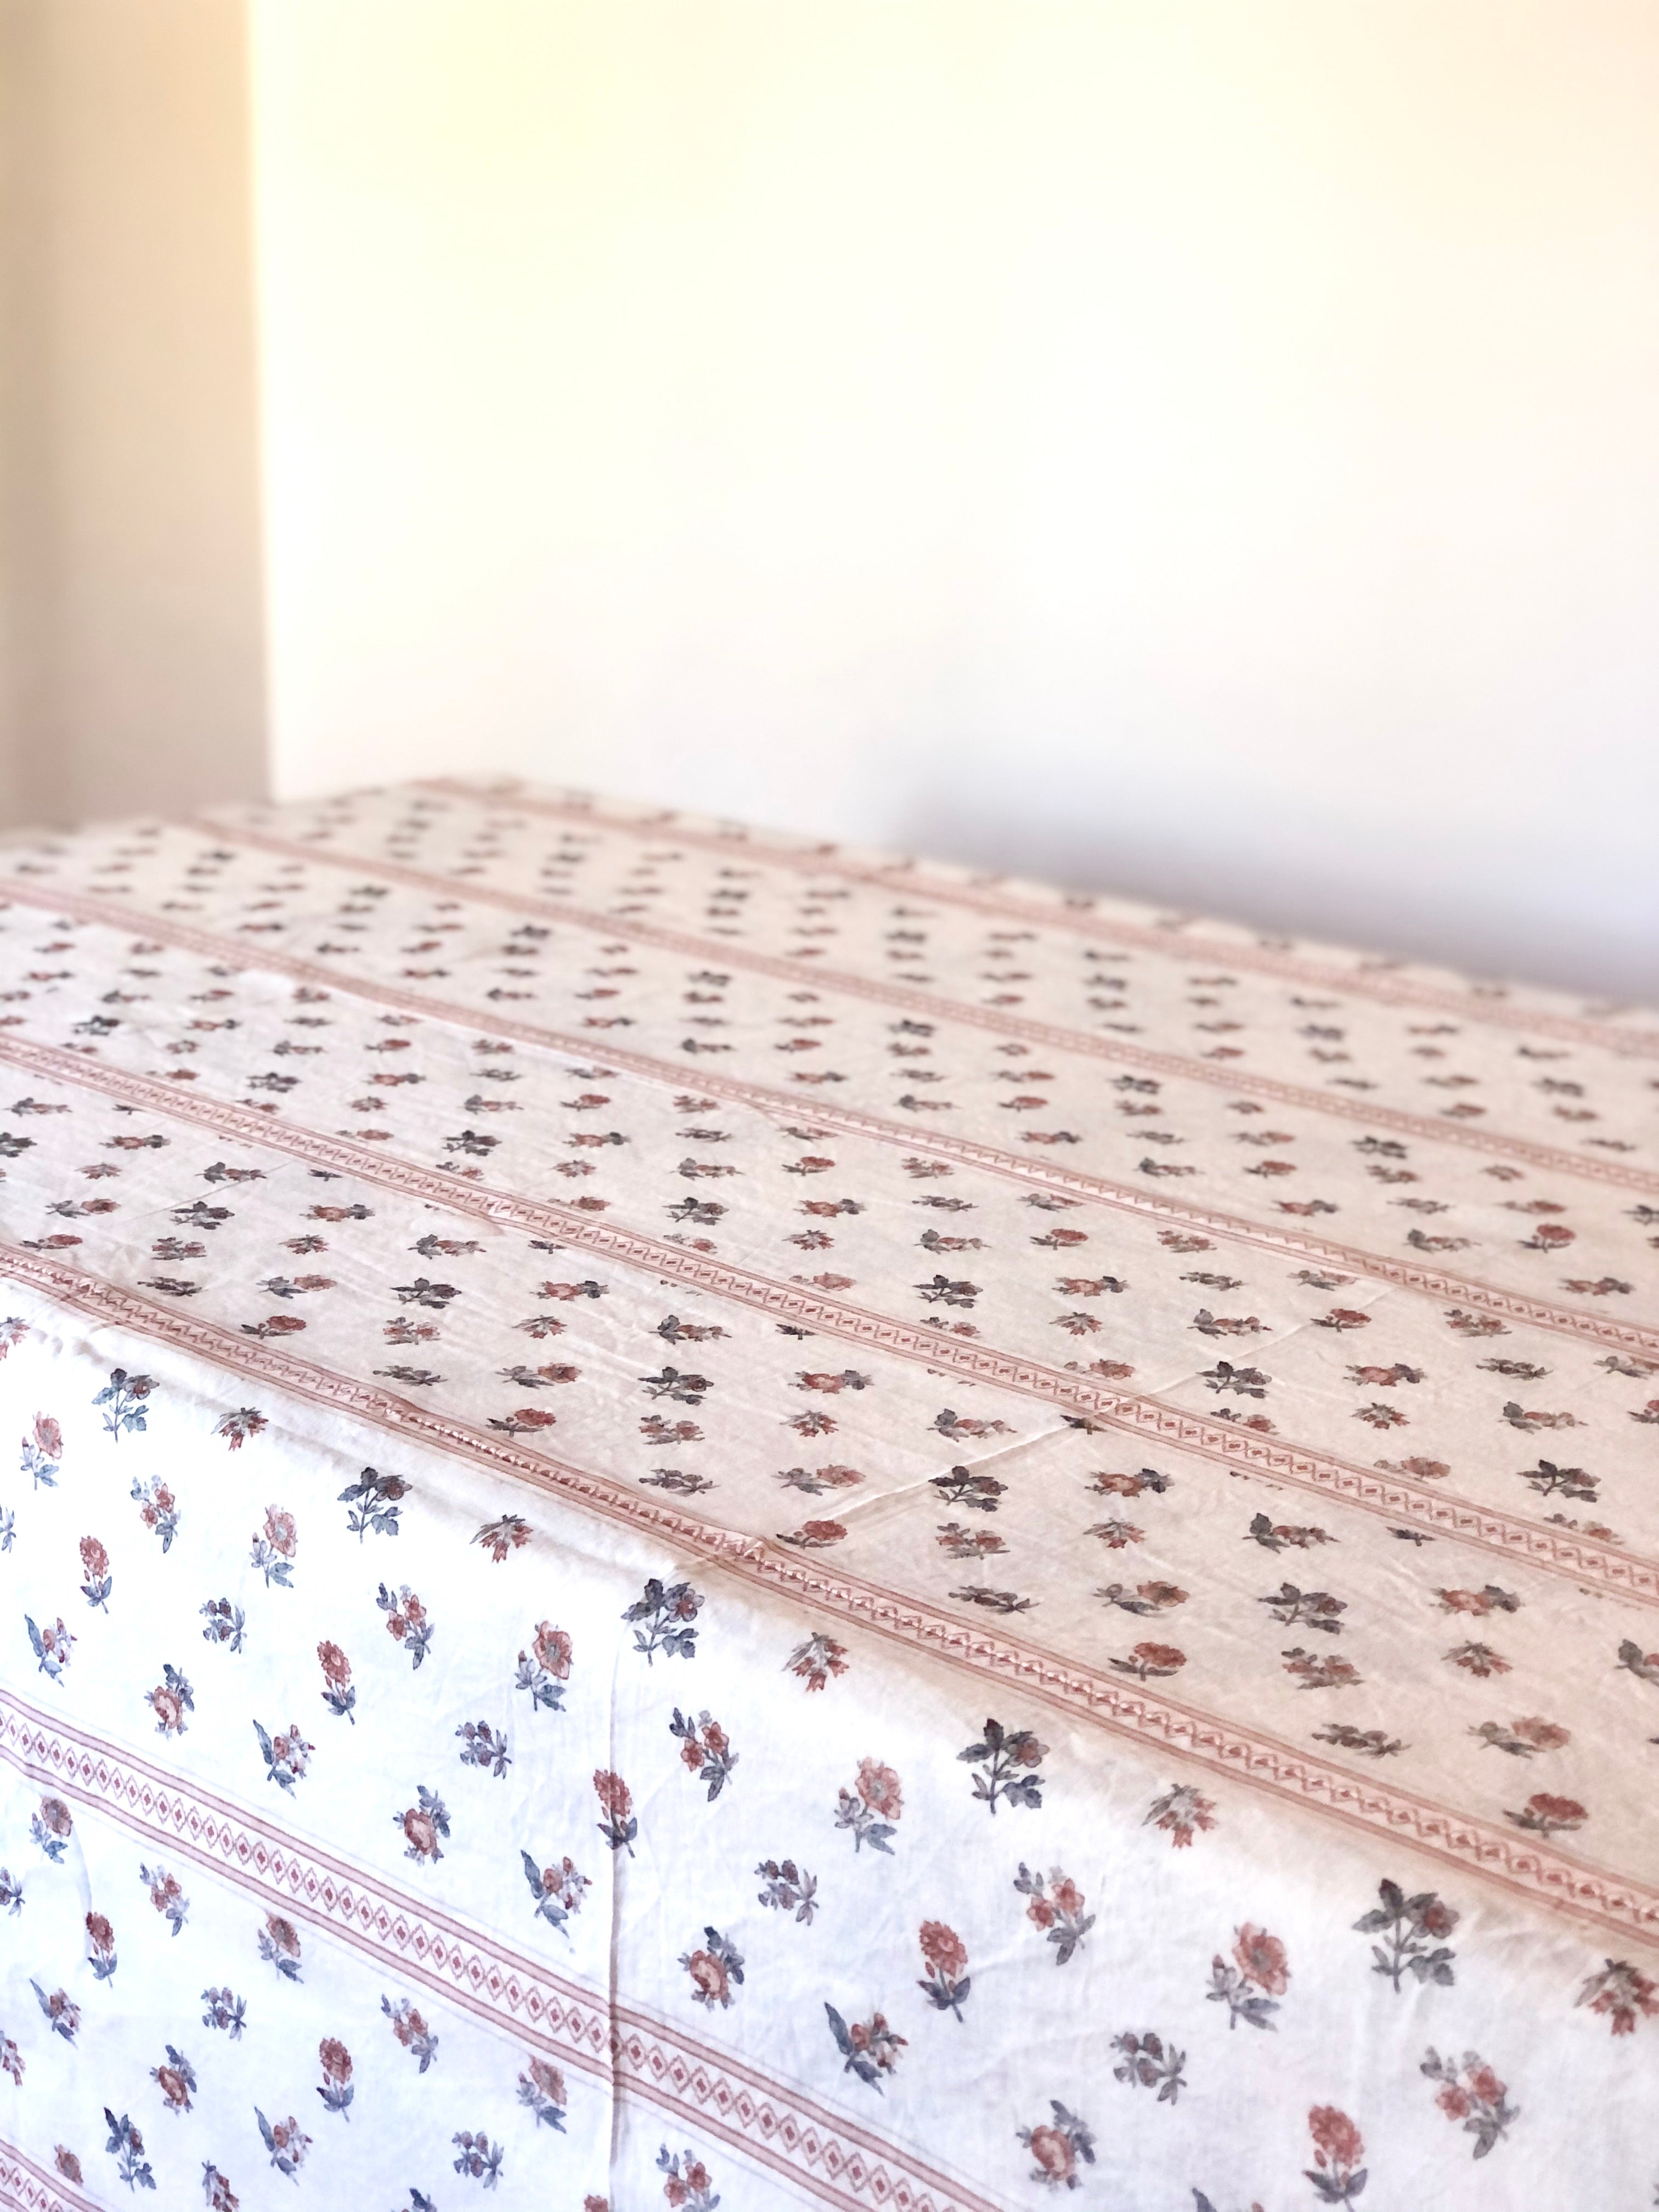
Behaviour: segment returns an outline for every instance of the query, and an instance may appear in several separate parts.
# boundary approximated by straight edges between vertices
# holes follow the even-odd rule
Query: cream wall
[[[0,0],[0,826],[20,827],[256,794],[266,774],[262,544],[258,500],[246,20],[240,0]]]

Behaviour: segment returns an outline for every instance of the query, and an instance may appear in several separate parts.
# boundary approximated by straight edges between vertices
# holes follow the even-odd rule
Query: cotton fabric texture
[[[1131,906],[546,792],[445,784],[94,833],[7,854],[0,868],[0,2203],[326,2207],[1007,2212],[1060,2200],[1147,2212],[1306,2212],[1316,2206],[1636,2212],[1659,2186],[1659,1195],[1654,1019]]]

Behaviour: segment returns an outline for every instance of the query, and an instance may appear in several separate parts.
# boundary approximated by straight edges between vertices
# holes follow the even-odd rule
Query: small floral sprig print
[[[999,1801],[1026,1809],[1041,1809],[1043,1778],[1036,1771],[1048,1749],[1030,1729],[1006,1730],[997,1720],[987,1717],[981,1738],[957,1754],[959,1761],[978,1767],[973,1777],[974,1800],[985,1803],[994,1817]]]
[[[520,1650],[514,1688],[529,1692],[532,1710],[563,1711],[564,1687],[571,1671],[573,1640],[567,1632],[546,1621],[538,1623],[529,1651]]]
[[[204,1639],[212,1644],[226,1646],[234,1653],[240,1653],[244,1649],[246,1624],[244,1609],[227,1598],[204,1601],[198,1610],[207,1624],[202,1632]]]
[[[697,1631],[694,1625],[703,1603],[702,1595],[684,1581],[665,1585],[658,1577],[647,1580],[641,1597],[625,1609],[621,1619],[635,1626],[635,1649],[653,1663],[657,1651],[689,1659],[695,1656]]]
[[[358,1480],[338,1493],[338,1501],[349,1504],[348,1533],[357,1536],[360,1545],[368,1533],[396,1537],[399,1532],[399,1501],[407,1496],[410,1486],[400,1477],[382,1474],[371,1466],[365,1466]]]
[[[1231,1960],[1215,1954],[1212,1964],[1212,1988],[1206,1993],[1207,2000],[1226,2005],[1230,2032],[1242,2019],[1252,2027],[1270,2031],[1275,2025],[1271,2016],[1280,2008],[1278,2001],[1288,1986],[1290,1974],[1283,1942],[1262,1929],[1247,1922],[1237,1929]]]
[[[1322,1590],[1304,1590],[1285,1580],[1277,1593],[1258,1599],[1257,1602],[1269,1608],[1273,1620],[1282,1626],[1303,1625],[1318,1631],[1338,1636],[1343,1626],[1340,1617],[1346,1609],[1346,1602]]]
[[[520,1850],[522,1869],[535,1903],[535,1912],[556,1929],[568,1935],[568,1917],[580,1908],[590,1880],[577,1870],[573,1860],[567,1855],[556,1865],[539,1866],[526,1850]]]
[[[258,1941],[260,1957],[274,1966],[281,1977],[297,1982],[301,1979],[301,1940],[295,1924],[281,1915],[268,1915]]]
[[[31,1985],[51,2031],[73,2044],[80,2026],[81,2014],[79,2006],[61,1989],[49,1994],[42,1990],[39,1983],[32,1979]]]
[[[1371,1758],[1381,1758],[1401,1753],[1407,1747],[1403,1740],[1391,1736],[1382,1729],[1362,1730],[1355,1723],[1338,1721],[1328,1723],[1312,1732],[1312,1741],[1329,1743]]]
[[[206,2212],[240,2212],[240,2200],[233,2191],[228,2179],[211,2161],[205,2161],[203,2167],[202,2183]]]
[[[626,1849],[630,1857],[634,1856],[632,1845],[638,1833],[638,1824],[632,1808],[631,1792],[621,1775],[605,1770],[596,1770],[592,1778],[602,1816],[598,1829],[611,1851]]]
[[[324,1675],[324,1686],[319,1696],[329,1710],[336,1717],[345,1717],[354,1727],[356,1692],[352,1682],[352,1669],[348,1656],[338,1644],[325,1639],[317,1644],[317,1656]]]
[[[1309,2112],[1309,2124],[1315,2145],[1316,2168],[1304,2170],[1322,2203],[1350,2205],[1364,2191],[1368,2173],[1360,2162],[1364,2156],[1364,2140],[1352,2121],[1337,2107],[1316,2106]]]
[[[995,1477],[971,1472],[967,1466],[953,1466],[945,1475],[930,1478],[931,1485],[938,1493],[939,1503],[994,1515],[1007,1486]]]
[[[1211,1831],[1217,1825],[1214,1804],[1192,1785],[1174,1785],[1152,1802],[1142,1822],[1152,1826],[1158,1832],[1170,1833],[1172,1848],[1189,1848],[1196,1832]]]
[[[665,2143],[660,2147],[657,2163],[658,2170],[668,2176],[664,2186],[663,2196],[672,2212],[715,2212],[722,2199],[714,2190],[711,2177],[704,2163],[689,2149],[681,2154],[671,2154]],[[599,2212],[607,2212],[606,2199],[587,2199],[588,2206],[599,2205]]]
[[[79,1552],[84,1577],[81,1591],[90,1607],[107,1611],[112,1584],[107,1553],[102,1543],[94,1536],[88,1535],[80,1539]]]
[[[1018,2139],[1033,2159],[1031,2178],[1053,2189],[1075,2190],[1082,2185],[1078,2166],[1095,2163],[1095,2138],[1087,2124],[1058,2100],[1050,2100],[1051,2121],[1017,2130]]]
[[[10,1553],[14,1547],[15,1536],[15,1518],[14,1510],[0,1506],[0,1554]]]
[[[1521,1472],[1520,1477],[1544,1498],[1559,1494],[1563,1498],[1582,1500],[1593,1504],[1597,1501],[1600,1478],[1577,1467],[1562,1467],[1541,1456],[1535,1468]]]
[[[807,1550],[829,1548],[843,1540],[848,1533],[845,1524],[833,1519],[817,1518],[806,1521],[793,1532],[778,1532],[778,1540],[799,1549]]]
[[[1465,2051],[1461,2062],[1449,2057],[1443,2059],[1431,2045],[1419,2068],[1424,2075],[1442,2084],[1435,2102],[1449,2119],[1462,2122],[1463,2131],[1476,2137],[1473,2155],[1476,2160],[1486,2157],[1521,2113],[1507,2103],[1507,2087],[1474,2051]]]
[[[848,1671],[849,1662],[846,1647],[823,1632],[813,1632],[794,1648],[785,1662],[785,1670],[804,1682],[809,1693],[823,1691],[830,1677],[837,1677]]]
[[[0,2071],[11,2078],[15,2086],[21,2086],[27,2066],[15,2040],[8,2034],[0,2034]],[[76,2178],[79,2179],[77,2160],[77,2171]]]
[[[389,2022],[396,2042],[418,2061],[418,2072],[423,2075],[435,2061],[440,2039],[431,2032],[422,2014],[406,1996],[394,2002],[384,1994],[381,2000],[382,2010]]]
[[[184,1715],[194,1711],[193,1688],[183,1673],[169,1662],[164,1662],[163,1681],[146,1693],[145,1700],[156,1717],[156,1732],[167,1735],[181,1735],[188,1728]]]
[[[1108,1662],[1114,1670],[1142,1681],[1175,1675],[1187,1662],[1186,1654],[1177,1647],[1152,1641],[1136,1644],[1127,1658],[1112,1658]]]
[[[1565,1728],[1535,1717],[1522,1717],[1508,1724],[1489,1721],[1468,1731],[1487,1746],[1520,1758],[1531,1758],[1538,1753],[1564,1747],[1571,1740],[1571,1732]]]
[[[452,2142],[460,2154],[452,2164],[459,2175],[479,2180],[486,2190],[493,2190],[498,2185],[504,2162],[504,2146],[498,2142],[493,2144],[485,2132],[460,2131],[453,2136]]]
[[[1447,1661],[1479,1679],[1492,1678],[1511,1671],[1511,1663],[1484,1641],[1469,1641],[1454,1648],[1444,1655]]]
[[[291,1791],[295,1783],[307,1774],[310,1755],[315,1747],[306,1741],[295,1723],[272,1735],[256,1718],[252,1722],[267,1768],[267,1778],[286,1791]]]
[[[292,2115],[272,2123],[257,2106],[254,2113],[273,2168],[286,2178],[295,2179],[311,2147],[312,2140]]]
[[[1504,1816],[1522,1829],[1547,1838],[1559,1832],[1571,1832],[1581,1827],[1589,1816],[1586,1808],[1575,1800],[1549,1793],[1534,1793],[1519,1812],[1506,1809]]]
[[[1461,1916],[1433,1893],[1421,1893],[1407,1897],[1399,1884],[1386,1878],[1378,1884],[1379,1904],[1354,1923],[1354,1931],[1382,1938],[1373,1943],[1373,1971],[1388,1978],[1396,1993],[1401,1990],[1404,1975],[1408,1972],[1421,1984],[1453,1985],[1455,1954],[1443,1942],[1456,1926]]]
[[[681,1743],[680,1760],[707,1788],[707,1802],[713,1803],[720,1795],[738,1759],[724,1729],[703,1709],[695,1723],[675,1706],[670,1725],[671,1734]]]
[[[113,1929],[108,1918],[100,1912],[90,1911],[83,1917],[87,1943],[87,1955],[95,1979],[104,1981],[112,1978],[118,1964]]]
[[[131,2190],[146,2189],[154,2191],[155,2185],[153,2172],[145,2157],[143,2137],[125,2113],[118,2119],[109,2107],[104,2107],[104,2119],[110,2131],[106,2152],[116,2158],[118,2178]]]
[[[64,1670],[70,1663],[73,1645],[77,1640],[60,1617],[43,1629],[38,1626],[33,1618],[25,1614],[25,1626],[40,1670],[54,1682],[60,1681]]]
[[[378,1586],[377,1607],[387,1615],[387,1632],[410,1657],[412,1670],[417,1671],[428,1652],[434,1628],[419,1596],[406,1585],[402,1585],[395,1596],[384,1582]]]
[[[918,1937],[927,1972],[918,1984],[935,2009],[951,2011],[959,2022],[963,2020],[962,2004],[969,1998],[972,1985],[971,1978],[964,1971],[968,1962],[967,1948],[957,1934],[946,1924],[937,1921],[922,1922]]]
[[[502,1779],[511,1761],[504,1731],[495,1729],[487,1721],[463,1723],[454,1732],[460,1743],[459,1759],[462,1765],[470,1765]]]
[[[495,1564],[503,1564],[513,1552],[528,1544],[532,1532],[529,1523],[520,1515],[507,1514],[482,1526],[471,1540],[484,1549]]]
[[[1249,1525],[1247,1538],[1273,1552],[1287,1547],[1305,1548],[1336,1540],[1321,1528],[1313,1525],[1275,1524],[1267,1513],[1256,1513]]]
[[[873,2012],[869,2020],[848,2024],[834,2007],[826,2002],[824,2007],[828,2026],[844,2061],[843,2069],[881,2093],[883,2075],[894,2072],[901,2049],[907,2046],[908,2039],[895,2033],[880,2011]]]
[[[899,1777],[893,1769],[870,1757],[861,1758],[853,1789],[843,1786],[838,1792],[835,1826],[853,1832],[855,1853],[866,1844],[878,1852],[892,1856],[889,1839],[896,1832],[895,1825],[902,1814],[902,1793]]]
[[[766,1884],[757,1899],[765,1907],[792,1914],[799,1923],[810,1924],[817,1913],[817,1878],[797,1866],[793,1859],[768,1860],[759,1863],[754,1872]]]
[[[231,1451],[240,1450],[246,1441],[262,1433],[268,1425],[267,1417],[253,1407],[242,1407],[225,1413],[217,1423],[214,1433],[225,1440]]]
[[[189,1903],[177,1878],[164,1868],[140,1865],[140,1878],[147,1888],[153,1908],[167,1921],[172,1935],[176,1937],[183,1929],[188,1915]]]
[[[146,1429],[146,1402],[156,1386],[149,1375],[130,1374],[122,1367],[112,1370],[107,1385],[90,1402],[104,1410],[103,1429],[117,1442],[125,1432],[144,1432]]]
[[[1054,1949],[1056,1966],[1068,1964],[1095,1923],[1095,1916],[1085,1912],[1085,1896],[1059,1868],[1051,1869],[1046,1880],[1021,1863],[1012,1887],[1027,1899],[1026,1917]]]
[[[1157,2101],[1176,2103],[1181,2090],[1187,2086],[1183,2073],[1185,2056],[1152,2031],[1139,2035],[1127,2032],[1113,2038],[1111,2048],[1121,2054],[1120,2063],[1114,2067],[1114,2078],[1128,2085],[1157,2090]]]
[[[693,2001],[711,2010],[716,2007],[726,2009],[732,2003],[734,1989],[744,1983],[744,1959],[729,1937],[710,1924],[704,1927],[704,1944],[679,1957],[678,1964],[691,1978]]]
[[[291,1589],[293,1568],[297,1551],[297,1524],[292,1514],[280,1505],[268,1505],[262,1528],[254,1534],[250,1556],[251,1565],[263,1574],[267,1585]]]
[[[23,1885],[21,1880],[13,1876],[8,1868],[0,1866],[0,1911],[10,1917],[19,1917],[24,1900]]]
[[[1633,2033],[1639,2020],[1659,2014],[1659,1984],[1629,1961],[1607,1959],[1601,1970],[1585,1980],[1575,2005],[1588,2005],[1592,2013],[1610,2019],[1612,2033],[1616,2037]]]
[[[561,2069],[543,2057],[532,2056],[518,2078],[518,2101],[532,2112],[537,2126],[544,2124],[562,2133],[568,2099]]]
[[[56,1487],[63,1451],[62,1427],[54,1417],[38,1413],[33,1420],[32,1435],[26,1435],[21,1441],[20,1470],[32,1477],[35,1487]]]
[[[336,2038],[325,2038],[319,2045],[319,2061],[324,2079],[317,2092],[326,2112],[339,2114],[349,2121],[350,2106],[355,2096],[353,2061],[347,2047]]]
[[[191,2098],[198,2087],[195,2074],[187,2059],[174,2045],[167,2044],[165,2062],[151,2069],[149,2076],[161,2090],[167,2110],[177,2114],[187,2113],[192,2109]]]
[[[59,1863],[64,1857],[68,1841],[73,1832],[73,1820],[70,1808],[64,1801],[48,1794],[41,1798],[38,1811],[32,1818],[30,1830],[31,1838],[50,1861]]]
[[[1300,1647],[1293,1647],[1281,1653],[1286,1673],[1295,1678],[1298,1688],[1304,1691],[1358,1686],[1364,1679],[1350,1660],[1322,1653],[1313,1654]]]
[[[403,1830],[406,1844],[404,1856],[418,1863],[431,1864],[444,1857],[439,1839],[448,1839],[450,1830],[447,1812],[439,1795],[422,1784],[417,1786],[417,1803],[393,1814],[394,1824]]]
[[[1187,1601],[1189,1594],[1172,1583],[1153,1579],[1132,1586],[1116,1583],[1096,1589],[1095,1595],[1107,1604],[1137,1616],[1155,1616]]]
[[[160,1538],[164,1554],[167,1553],[177,1532],[180,1518],[176,1499],[169,1486],[156,1477],[146,1482],[134,1480],[129,1494],[139,1505],[141,1520],[145,1527]]]
[[[246,2022],[246,2001],[228,1987],[210,1988],[202,1991],[202,2000],[208,2008],[203,2016],[203,2025],[216,2031],[226,2033],[232,2041],[240,2039]]]

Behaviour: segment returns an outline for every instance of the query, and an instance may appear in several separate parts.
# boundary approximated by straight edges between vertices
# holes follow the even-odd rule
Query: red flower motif
[[[1328,2163],[1341,2171],[1356,2166],[1364,2155],[1364,2140],[1352,2121],[1340,2109],[1327,2106],[1312,2107],[1309,2114],[1309,2124],[1321,2165]]]
[[[1290,1979],[1285,1947],[1279,1940],[1249,1923],[1239,1927],[1232,1955],[1242,1974],[1272,1996],[1283,1996]]]
[[[319,2047],[319,2063],[325,2080],[331,2084],[342,2086],[352,2080],[353,2063],[347,2047],[335,2038],[324,2039]]]
[[[33,1425],[35,1444],[43,1456],[54,1461],[61,1459],[64,1447],[60,1425],[56,1418],[38,1413]]]
[[[558,1680],[568,1680],[574,1641],[565,1631],[544,1621],[538,1625],[532,1642],[532,1647],[537,1663],[548,1674]]]
[[[921,1925],[920,1943],[924,1961],[952,1981],[961,1975],[968,1961],[967,1949],[959,1936],[946,1924],[935,1921],[927,1921]]]
[[[1044,2124],[1030,2130],[1026,2146],[1043,2179],[1052,2184],[1064,2183],[1068,2188],[1075,2185],[1077,2165],[1076,2154],[1071,2139],[1062,2130]]]
[[[596,1770],[593,1776],[593,1785],[602,1809],[612,1820],[627,1820],[632,1809],[631,1792],[621,1776],[610,1771]]]
[[[896,1820],[902,1814],[902,1800],[900,1779],[892,1768],[869,1758],[860,1759],[855,1786],[860,1797],[872,1812],[884,1820]]]
[[[331,1641],[322,1641],[317,1647],[317,1655],[326,1680],[331,1688],[339,1691],[349,1686],[351,1680],[351,1667],[342,1648]]]
[[[89,1535],[80,1539],[79,1552],[84,1574],[89,1581],[100,1581],[108,1572],[108,1558],[105,1547],[98,1539]]]
[[[710,2004],[717,2002],[723,2007],[730,2002],[729,1977],[725,1964],[708,1950],[698,1949],[690,1954],[687,1962],[688,1971],[701,1996]]]

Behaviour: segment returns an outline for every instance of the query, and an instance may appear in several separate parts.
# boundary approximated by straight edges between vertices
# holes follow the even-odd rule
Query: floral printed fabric
[[[562,2208],[840,2206],[975,2212],[1067,2200],[1155,2212],[1649,2204],[1659,2183],[1659,1854],[1650,1809],[1659,1729],[1659,1031],[1650,1019],[1136,909],[541,793],[431,787],[92,835],[4,855],[0,953],[0,2203]]]

